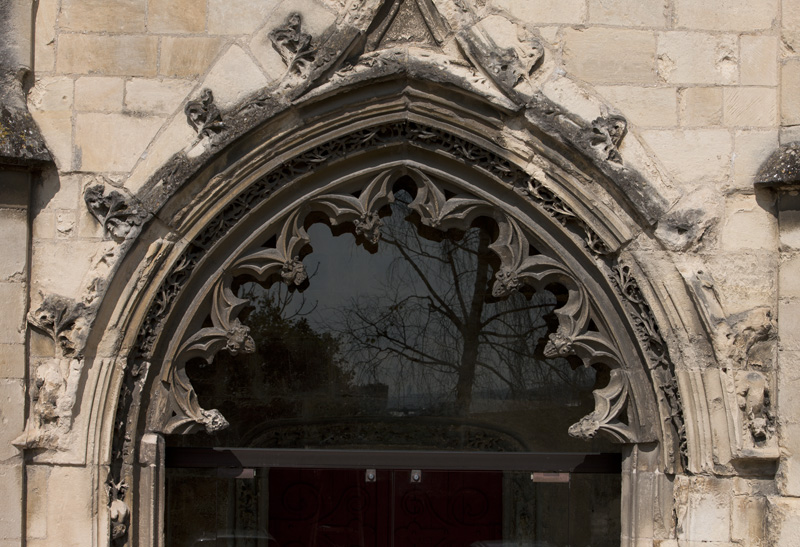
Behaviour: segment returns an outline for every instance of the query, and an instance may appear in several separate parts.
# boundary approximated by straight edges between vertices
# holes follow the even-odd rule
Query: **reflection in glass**
[[[410,195],[398,191],[398,200],[385,211],[378,248],[358,247],[353,236],[320,223],[307,229],[314,251],[302,259],[311,277],[304,292],[290,292],[278,282],[267,288],[241,278],[237,291],[254,305],[245,321],[257,345],[255,354],[232,356],[220,352],[211,367],[194,361],[186,367],[203,407],[220,409],[232,426],[213,438],[202,435],[170,440],[171,444],[220,445],[291,448],[395,448],[506,451],[615,451],[596,438],[591,445],[567,436],[568,427],[593,410],[592,388],[605,381],[604,373],[565,359],[547,359],[541,354],[548,335],[556,329],[553,310],[564,304],[563,287],[537,292],[527,288],[499,301],[491,296],[491,284],[497,263],[490,246],[495,228],[490,222],[480,223],[465,232],[441,232],[419,225],[409,207]]]

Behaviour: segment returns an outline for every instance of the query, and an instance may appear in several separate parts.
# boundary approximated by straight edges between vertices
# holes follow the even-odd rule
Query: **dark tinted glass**
[[[597,439],[591,444],[567,436],[568,427],[593,410],[592,389],[604,381],[604,374],[564,359],[547,359],[541,354],[548,335],[556,328],[553,310],[563,304],[563,288],[537,292],[527,288],[501,300],[490,295],[497,258],[489,248],[495,228],[488,222],[463,232],[441,232],[418,225],[407,206],[409,196],[400,192],[398,201],[385,211],[379,246],[365,249],[347,232],[336,235],[322,222],[308,228],[313,251],[302,259],[310,277],[305,291],[291,291],[277,282],[267,289],[246,279],[237,280],[239,297],[248,297],[254,305],[246,320],[256,344],[256,353],[234,357],[221,352],[211,367],[195,361],[186,367],[204,408],[219,408],[232,425],[212,438],[204,434],[169,441],[173,444],[218,445],[287,448],[396,448],[495,451],[613,451]]]
[[[619,507],[620,475],[566,474],[556,482],[536,482],[528,472],[464,471],[258,468],[236,471],[244,474],[236,479],[214,470],[172,469],[167,483],[167,544],[171,547],[270,547],[274,546],[405,547],[424,545],[444,547],[600,547],[620,545]]]

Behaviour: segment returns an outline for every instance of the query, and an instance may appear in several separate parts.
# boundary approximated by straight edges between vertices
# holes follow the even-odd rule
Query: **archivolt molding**
[[[111,481],[118,482],[129,475],[135,451],[139,405],[155,343],[178,295],[206,254],[251,211],[288,183],[335,164],[338,160],[376,148],[381,150],[398,142],[442,153],[509,188],[573,237],[584,241],[585,250],[611,278],[619,280],[619,294],[632,319],[641,320],[640,341],[643,345],[661,343],[654,317],[643,298],[633,289],[635,282],[626,268],[618,264],[616,277],[612,274],[616,261],[608,246],[571,206],[551,191],[548,186],[507,159],[463,137],[447,133],[441,129],[409,121],[399,121],[361,129],[313,147],[281,163],[249,184],[198,231],[165,273],[140,327],[130,356],[131,364],[126,370],[116,408],[114,443]],[[672,364],[664,346],[660,359],[652,359],[646,372],[656,389],[664,465],[670,472],[679,469],[684,458],[685,439],[681,404]],[[588,362],[600,356],[619,356],[611,343],[586,329],[580,306],[570,309],[576,299],[571,298],[567,307],[559,311],[559,328],[548,343],[548,354],[576,355]],[[366,240],[374,237],[375,218],[372,214],[381,200],[391,199],[380,179],[373,179],[373,184],[356,198],[343,195],[319,198],[320,212],[327,212],[329,220],[360,222]],[[171,380],[168,374],[164,379],[183,390],[181,394],[153,407],[151,415],[165,415],[164,404],[178,417],[170,424],[153,425],[155,429],[180,431],[208,427],[213,429],[224,425],[219,414],[200,408],[187,381],[178,372]],[[495,291],[512,290],[525,280],[544,279],[540,266],[520,252],[521,232],[508,228],[493,244],[502,264]],[[636,414],[634,404],[604,404],[611,395],[603,393],[594,414],[586,418],[617,439],[653,440],[652,434],[641,429],[649,420]],[[296,261],[303,237],[297,221],[301,216],[297,210],[296,220],[285,224],[289,229],[272,252],[272,258],[258,275],[276,274],[285,282],[302,282],[302,270]],[[417,205],[428,222],[443,222],[443,210],[468,211],[467,202],[449,204],[431,189],[431,197]],[[223,329],[226,346],[228,336],[224,321],[231,325],[236,317],[219,315],[216,347],[222,347]],[[614,389],[630,381],[628,377],[615,379]],[[622,411],[630,413],[626,425],[620,418]],[[566,274],[561,279],[574,279],[574,275]],[[225,294],[222,286],[216,294]]]

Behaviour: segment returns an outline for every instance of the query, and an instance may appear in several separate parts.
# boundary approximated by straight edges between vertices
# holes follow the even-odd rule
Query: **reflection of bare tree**
[[[586,387],[587,371],[573,372],[563,360],[544,361],[539,344],[546,334],[548,314],[557,306],[554,296],[548,293],[527,294],[517,293],[499,301],[491,297],[494,255],[489,248],[492,238],[488,229],[475,227],[462,234],[421,233],[416,224],[405,220],[411,212],[401,198],[393,206],[393,214],[384,220],[380,245],[388,246],[395,257],[382,283],[380,293],[360,296],[341,312],[339,330],[342,342],[350,347],[350,361],[360,380],[379,381],[390,369],[421,391],[436,396],[447,390],[455,394],[455,410],[460,416],[469,413],[475,388],[517,399],[533,391]]]

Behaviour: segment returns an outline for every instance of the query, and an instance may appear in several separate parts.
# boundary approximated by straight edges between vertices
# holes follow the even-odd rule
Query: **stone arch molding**
[[[94,187],[85,195],[87,206],[107,231],[108,249],[81,302],[54,296],[45,298],[29,321],[58,341],[54,359],[43,369],[28,428],[17,444],[50,451],[37,454],[42,461],[94,462],[101,467],[97,480],[98,504],[111,510],[98,513],[98,543],[146,543],[148,533],[157,538],[158,518],[140,481],[159,458],[151,433],[220,428],[225,417],[199,406],[182,366],[193,355],[211,360],[217,351],[247,352],[251,341],[238,315],[244,304],[230,291],[229,277],[238,271],[294,284],[304,275],[298,253],[306,240],[305,221],[311,212],[324,215],[329,223],[350,223],[361,237],[379,242],[375,212],[393,196],[392,183],[401,172],[416,181],[415,212],[432,226],[468,226],[476,217],[489,217],[499,228],[492,248],[502,266],[493,288],[501,294],[526,284],[543,287],[555,279],[570,290],[569,301],[558,310],[559,326],[547,344],[550,355],[576,355],[587,365],[602,362],[614,371],[610,384],[595,392],[596,409],[571,429],[574,435],[606,434],[623,444],[657,442],[657,468],[675,474],[687,464],[689,437],[684,416],[689,404],[682,401],[672,355],[687,359],[671,329],[678,320],[668,315],[627,246],[643,233],[648,234],[677,198],[628,130],[625,118],[588,100],[583,90],[567,81],[534,31],[497,33],[508,21],[481,19],[465,0],[355,0],[344,10],[332,32],[314,37],[304,30],[302,13],[275,21],[269,39],[285,64],[284,78],[232,107],[219,108],[211,88],[185,104],[186,122],[197,135],[191,147],[176,154],[128,196]],[[252,250],[246,235],[268,230],[279,236],[273,249]],[[527,251],[529,238],[539,238],[549,253],[531,256]],[[683,324],[699,324],[691,307]],[[442,192],[442,185],[459,190],[453,198]],[[558,88],[562,101],[543,90]],[[702,332],[692,341],[704,345]]]

